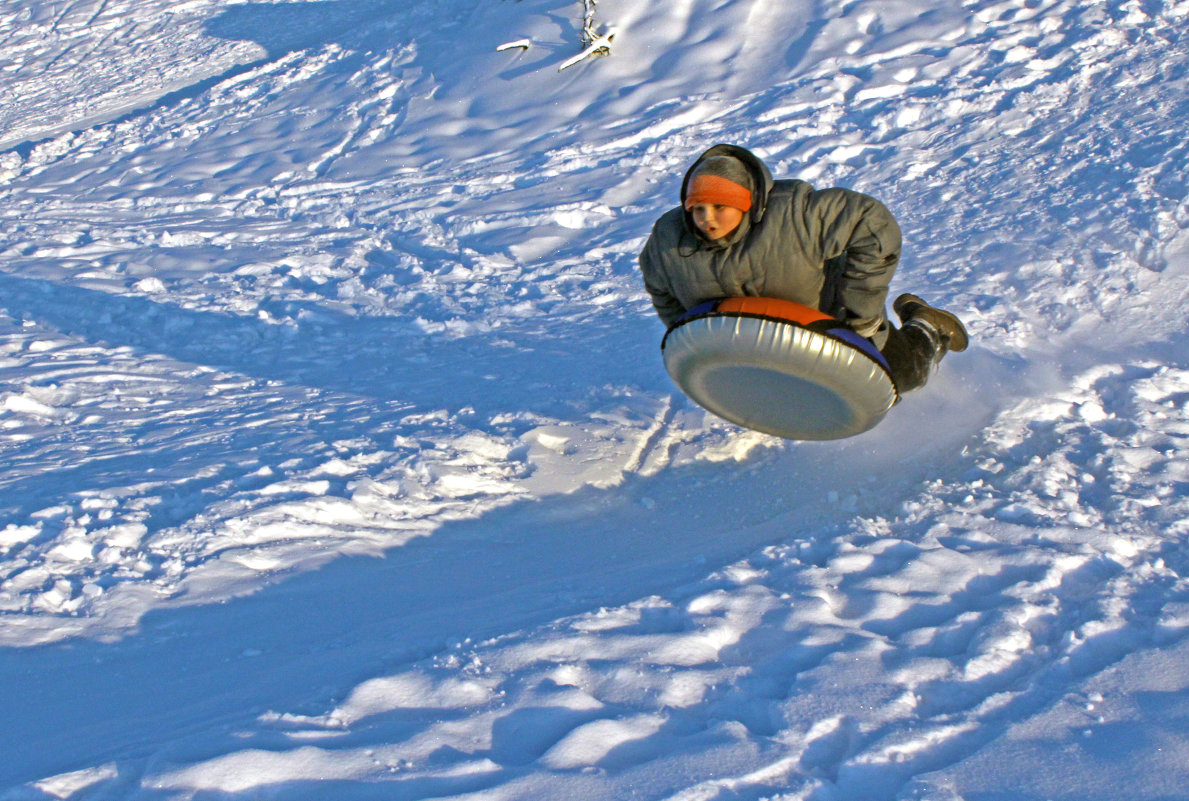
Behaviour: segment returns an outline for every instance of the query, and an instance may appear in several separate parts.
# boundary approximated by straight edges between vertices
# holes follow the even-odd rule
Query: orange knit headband
[[[706,174],[694,176],[689,185],[684,205],[686,210],[700,204],[711,204],[729,206],[745,212],[749,211],[752,205],[752,194],[747,188],[724,177]]]

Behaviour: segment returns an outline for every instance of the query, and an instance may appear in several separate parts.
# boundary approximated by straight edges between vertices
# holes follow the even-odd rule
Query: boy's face
[[[729,235],[738,227],[742,220],[744,212],[732,206],[705,203],[692,206],[689,210],[692,220],[699,230],[710,240],[717,240]]]

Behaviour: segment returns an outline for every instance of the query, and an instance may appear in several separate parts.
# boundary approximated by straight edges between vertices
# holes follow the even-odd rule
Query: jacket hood
[[[768,197],[772,189],[774,181],[771,172],[763,162],[750,151],[742,147],[728,144],[716,144],[699,156],[687,171],[683,179],[680,195],[681,206],[684,207],[690,180],[700,162],[708,158],[718,156],[729,156],[735,158],[744,164],[752,179],[752,207],[748,214],[749,220],[753,225],[761,221],[766,209]]]

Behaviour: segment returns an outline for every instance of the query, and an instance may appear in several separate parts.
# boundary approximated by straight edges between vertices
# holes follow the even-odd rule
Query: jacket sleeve
[[[861,333],[877,328],[886,317],[885,304],[889,285],[899,260],[901,249],[901,230],[888,209],[876,199],[848,189],[829,189],[814,193],[813,213],[820,226],[822,257],[827,260],[842,256],[843,265],[838,297],[847,314],[850,326]]]
[[[671,292],[665,275],[657,241],[655,230],[647,242],[639,257],[639,263],[645,286],[650,296],[655,310],[666,326],[670,326],[685,312],[685,308]]]

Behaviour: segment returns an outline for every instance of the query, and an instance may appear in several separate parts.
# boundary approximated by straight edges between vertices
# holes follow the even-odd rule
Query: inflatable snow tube
[[[701,407],[735,424],[784,438],[802,440],[827,440],[849,437],[873,428],[899,398],[884,358],[872,344],[829,315],[795,302],[767,298],[745,297],[710,301],[690,310],[669,329],[661,343],[665,367],[676,384]]]

